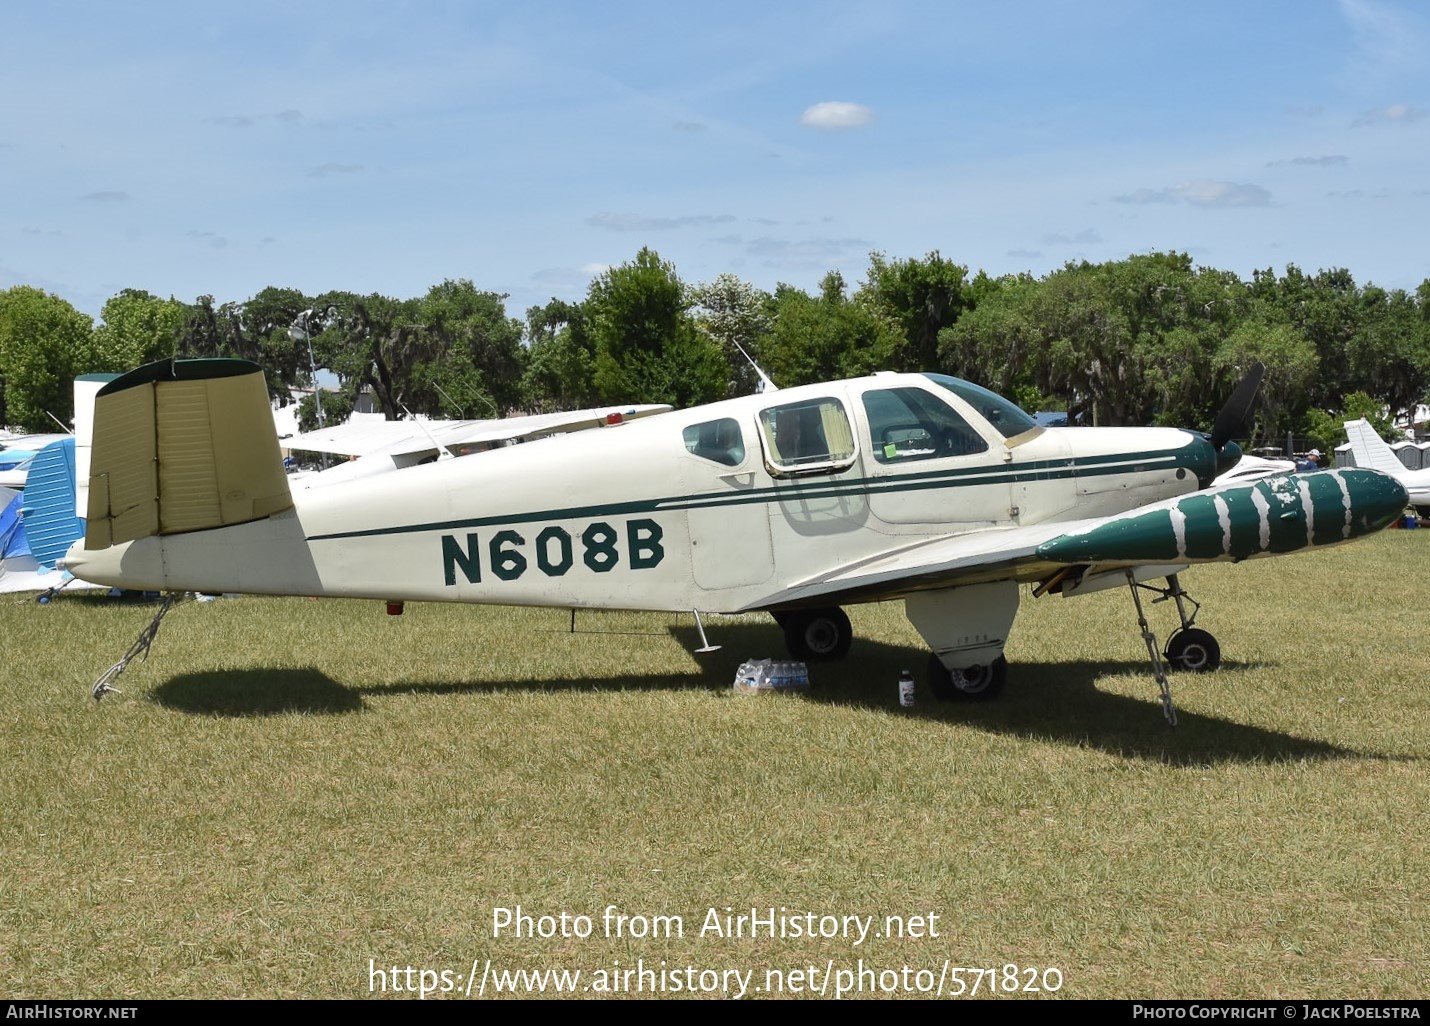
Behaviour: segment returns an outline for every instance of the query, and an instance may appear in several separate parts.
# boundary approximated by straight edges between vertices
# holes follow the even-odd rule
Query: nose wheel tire
[[[1193,672],[1209,672],[1218,668],[1221,661],[1220,645],[1209,632],[1196,628],[1187,628],[1176,633],[1169,639],[1164,656],[1169,667],[1178,670]]]
[[[990,664],[960,669],[948,670],[935,653],[929,659],[929,674],[930,688],[936,698],[942,701],[985,701],[996,697],[1002,690],[1006,680],[1008,663],[1006,657],[1000,656]]]
[[[790,611],[782,614],[781,626],[783,627],[787,649],[793,658],[803,661],[833,661],[843,659],[852,645],[852,627],[846,614],[838,607],[826,609]]]

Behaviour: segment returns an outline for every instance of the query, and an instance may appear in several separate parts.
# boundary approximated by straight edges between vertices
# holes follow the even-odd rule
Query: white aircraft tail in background
[[[1430,469],[1412,470],[1406,468],[1386,442],[1379,436],[1365,418],[1344,423],[1357,466],[1376,470],[1395,478],[1407,491],[1410,504],[1415,506],[1420,513],[1430,515]]]

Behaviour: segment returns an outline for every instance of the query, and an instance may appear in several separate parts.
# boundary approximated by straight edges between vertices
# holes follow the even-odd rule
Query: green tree
[[[323,424],[319,423],[315,393],[310,393],[300,398],[298,406],[298,427],[300,431],[309,432],[317,430],[321,427],[330,426],[346,421],[353,411],[354,397],[347,391],[334,392],[324,389],[322,396]]]
[[[854,298],[899,325],[904,343],[888,369],[919,371],[931,371],[939,368],[938,340],[940,332],[952,326],[973,301],[967,290],[967,267],[945,260],[936,250],[919,259],[889,261],[882,253],[871,253],[866,280]]]
[[[0,421],[31,433],[56,429],[56,420],[68,425],[73,415],[73,380],[76,374],[89,371],[92,319],[61,298],[29,286],[17,286],[0,293],[0,390]]]
[[[307,339],[302,333],[312,329],[310,313],[306,329],[304,313],[312,309],[314,302],[298,290],[269,286],[232,310],[229,315],[238,354],[246,356],[264,367],[272,391],[286,404],[290,389],[299,385],[313,386]]]
[[[153,361],[174,356],[177,351],[180,332],[186,317],[185,305],[176,299],[161,299],[143,290],[126,289],[107,300],[101,313],[101,324],[94,329],[89,373],[123,372]]]
[[[691,290],[691,298],[696,308],[695,314],[697,327],[721,349],[728,367],[728,395],[754,394],[759,384],[759,376],[750,361],[760,362],[762,349],[771,329],[770,296],[732,273],[720,274],[713,282],[699,284]]]
[[[344,391],[353,399],[366,388],[371,391],[376,407],[390,419],[401,419],[407,400],[424,391],[435,409],[439,397],[424,377],[423,366],[438,356],[436,339],[424,329],[419,300],[396,300],[376,293],[365,296],[342,292],[330,292],[315,298],[314,345],[319,366],[331,369],[339,378]],[[430,412],[425,407],[411,412]]]
[[[182,358],[209,358],[227,355],[225,333],[214,305],[214,296],[202,295],[192,304],[185,305],[181,324],[179,329],[176,355]]]
[[[1215,362],[1223,387],[1216,398],[1222,403],[1236,382],[1258,359],[1265,367],[1265,375],[1253,410],[1250,431],[1252,443],[1278,444],[1302,421],[1318,376],[1318,356],[1314,346],[1289,323],[1247,318],[1233,329],[1217,352]]]
[[[980,298],[976,305],[964,312],[955,324],[939,331],[937,367],[952,374],[971,380],[1010,397],[1016,395],[1035,400],[1030,404],[1038,409],[1055,405],[1066,410],[1073,399],[1062,381],[1053,377],[1043,325],[1037,316],[1036,298],[1043,284],[1026,274],[991,279],[981,273],[975,282]]]
[[[1430,328],[1415,298],[1401,290],[1387,291],[1369,284],[1360,291],[1357,322],[1347,353],[1351,382],[1364,391],[1382,400],[1393,416],[1409,416],[1430,388]]]
[[[1359,322],[1358,292],[1350,272],[1340,268],[1320,271],[1310,277],[1292,263],[1280,279],[1270,269],[1255,273],[1252,294],[1265,307],[1273,308],[1278,319],[1287,323],[1314,348],[1319,372],[1310,389],[1309,404],[1327,410],[1340,408],[1345,394],[1359,387],[1351,372],[1349,355]]]
[[[840,273],[832,270],[822,281],[817,298],[785,284],[778,285],[773,300],[773,329],[764,349],[769,363],[764,369],[782,386],[857,376],[891,368],[904,343],[898,324],[869,305],[855,302],[847,297],[845,281]]]
[[[416,311],[431,342],[431,357],[414,370],[414,382],[423,381],[435,395],[414,391],[410,398],[428,411],[445,410],[448,417],[471,418],[506,415],[518,407],[522,399],[522,381],[527,353],[522,345],[523,328],[520,320],[506,317],[503,295],[476,289],[471,281],[462,278],[431,287]]]
[[[531,307],[527,313],[529,349],[523,389],[528,407],[536,412],[553,412],[586,408],[596,404],[594,342],[588,329],[588,321],[583,304],[553,299],[543,307]]]
[[[683,408],[722,397],[726,391],[726,363],[715,343],[696,329],[685,289],[672,264],[661,261],[656,252],[644,247],[632,262],[607,270],[591,284],[585,305],[593,344],[595,361],[594,386],[601,401],[609,403],[667,403]]]
[[[312,384],[306,339],[292,330],[306,311],[317,305],[298,290],[268,287],[243,303],[224,303],[215,310],[213,296],[200,296],[193,305],[187,307],[178,332],[177,355],[187,358],[233,357],[252,361],[263,368],[270,393],[282,403],[287,403],[292,386]]]

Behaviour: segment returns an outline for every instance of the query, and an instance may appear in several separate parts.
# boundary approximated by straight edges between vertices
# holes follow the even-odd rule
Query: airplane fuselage
[[[611,430],[588,431],[398,471],[354,483],[294,490],[294,508],[247,524],[149,537],[84,555],[86,578],[144,588],[587,607],[729,611],[756,608],[795,583],[959,533],[1101,517],[1195,491],[1214,474],[1215,455],[1201,436],[1177,429],[1050,429],[1016,420],[1013,408],[991,405],[991,393],[960,394],[927,375],[890,375],[783,390],[656,416]]]

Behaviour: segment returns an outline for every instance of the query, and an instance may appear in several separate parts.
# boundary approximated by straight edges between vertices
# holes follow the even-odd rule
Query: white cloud
[[[817,260],[831,260],[869,252],[874,244],[868,239],[819,237],[796,240],[764,236],[747,240],[736,236],[721,240],[742,247],[749,256],[800,263]]]
[[[1206,180],[1195,180],[1159,190],[1139,189],[1131,193],[1113,198],[1114,202],[1134,204],[1167,203],[1185,202],[1194,206],[1219,208],[1259,206],[1270,206],[1271,193],[1258,185]]]
[[[304,113],[295,109],[287,109],[269,114],[240,114],[204,117],[205,123],[234,128],[252,128],[261,122],[274,121],[290,124],[297,124],[305,121]]]
[[[606,212],[586,218],[586,224],[615,231],[637,231],[666,230],[684,227],[732,223],[737,220],[734,215],[691,215],[674,218],[648,217],[632,213],[612,213]]]
[[[1129,204],[1140,204],[1171,203],[1175,202],[1174,198],[1169,194],[1169,190],[1153,190],[1142,188],[1130,193],[1113,197],[1114,202]]]
[[[1205,180],[1196,180],[1173,187],[1170,191],[1173,196],[1196,206],[1221,207],[1268,206],[1272,195],[1265,189],[1257,185]]]
[[[1270,161],[1265,165],[1269,167],[1287,165],[1302,166],[1335,167],[1348,166],[1349,158],[1343,155],[1326,155],[1317,157],[1310,157],[1304,156],[1283,160]]]
[[[1089,228],[1081,231],[1074,235],[1069,235],[1058,233],[1045,234],[1042,240],[1045,244],[1054,245],[1077,245],[1097,243],[1104,241],[1097,229]]]
[[[800,123],[812,127],[829,130],[840,130],[864,127],[874,122],[874,113],[869,107],[849,102],[822,102],[805,109],[800,118]]]
[[[1365,111],[1352,122],[1352,126],[1359,127],[1383,124],[1408,124],[1420,121],[1430,115],[1430,111],[1423,108],[1416,108],[1402,103]]]

